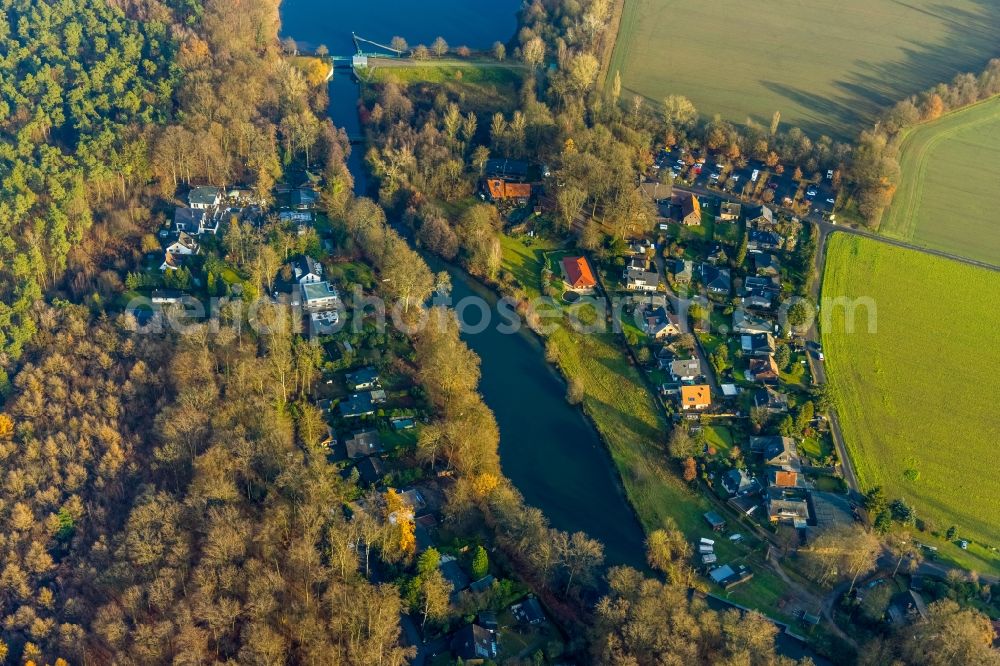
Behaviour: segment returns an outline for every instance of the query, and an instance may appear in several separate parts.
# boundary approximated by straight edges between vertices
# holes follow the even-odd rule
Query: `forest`
[[[682,99],[656,112],[603,97],[596,86],[609,2],[532,2],[522,12],[520,32],[508,46],[529,67],[516,108],[503,113],[390,83],[371,91],[368,163],[379,182],[377,200],[353,196],[346,136],[325,118],[326,92],[281,54],[277,0],[140,0],[136,2],[4,0],[0,32],[0,332],[3,406],[0,419],[0,662],[28,664],[404,664],[417,652],[401,636],[403,614],[431,627],[459,620],[432,548],[419,554],[396,492],[367,491],[332,467],[321,444],[324,420],[310,397],[319,375],[318,351],[295,330],[278,327],[267,336],[196,324],[183,334],[136,335],[136,320],[120,312],[119,297],[139,281],[138,266],[178,195],[192,184],[244,184],[267,202],[293,169],[322,171],[321,203],[341,255],[365,264],[377,278],[364,286],[396,304],[404,322],[426,317],[433,325],[388,341],[402,350],[392,362],[414,381],[429,417],[411,455],[422,473],[450,479],[442,517],[452,532],[482,539],[499,566],[543,601],[567,635],[566,648],[580,662],[610,664],[785,664],[773,646],[776,626],[759,614],[710,610],[698,594],[684,536],[671,524],[648,535],[648,571],[604,567],[603,545],[583,534],[560,532],[524,500],[500,470],[498,424],[478,392],[479,360],[461,339],[453,313],[426,305],[429,295],[448,286],[389,222],[391,214],[409,222],[420,245],[501,283],[498,210],[482,203],[456,212],[448,205],[468,196],[489,155],[542,155],[568,184],[556,199],[557,231],[598,252],[607,251],[651,214],[632,183],[651,162],[654,137],[708,136],[738,153],[778,151],[819,167],[840,160],[845,148],[791,131],[772,138],[760,127],[746,136],[718,120],[702,125]],[[983,615],[941,601],[918,641],[892,634],[865,649],[863,663],[988,663]],[[319,252],[319,241],[270,219],[258,226],[232,224],[218,250],[245,278],[245,300],[267,292],[290,255]],[[554,55],[556,66],[542,86],[541,65]]]

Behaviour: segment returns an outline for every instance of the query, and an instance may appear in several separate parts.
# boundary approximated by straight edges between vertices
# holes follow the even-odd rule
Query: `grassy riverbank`
[[[702,514],[716,507],[708,498],[691,490],[675,472],[667,466],[666,440],[668,424],[637,369],[629,363],[621,343],[611,333],[583,334],[572,329],[563,319],[546,338],[558,351],[558,366],[566,377],[580,381],[584,389],[583,408],[595,424],[606,444],[619,473],[629,500],[647,533],[664,526],[668,518],[674,520],[682,531],[693,539],[710,535]],[[777,619],[789,620],[779,608],[779,602],[788,592],[785,583],[765,565],[762,554],[763,546],[751,538],[746,545],[719,540],[717,553],[722,562],[751,565],[757,573],[752,580],[723,596],[737,603],[760,609]],[[540,239],[523,239],[503,236],[503,268],[512,274],[530,299],[541,295],[541,272],[545,262],[545,252],[556,246]]]

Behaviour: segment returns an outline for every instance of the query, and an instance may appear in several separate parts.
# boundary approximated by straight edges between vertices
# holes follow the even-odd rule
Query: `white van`
[[[751,180],[752,182],[756,182],[758,178],[759,174],[759,170],[755,169],[754,169],[751,175]]]

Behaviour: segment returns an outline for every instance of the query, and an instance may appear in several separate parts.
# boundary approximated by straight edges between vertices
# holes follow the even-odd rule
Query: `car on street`
[[[815,189],[811,189],[807,190],[806,195],[808,197],[812,197],[816,196],[817,192]]]

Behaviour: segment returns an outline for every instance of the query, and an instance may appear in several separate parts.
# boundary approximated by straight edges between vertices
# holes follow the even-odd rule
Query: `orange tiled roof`
[[[797,484],[797,472],[779,470],[775,472],[774,485],[780,487],[795,487]]]
[[[510,198],[529,198],[531,194],[531,185],[526,183],[512,183],[506,182],[500,179],[487,179],[487,185],[491,198],[495,200]]]
[[[575,288],[586,288],[596,286],[596,281],[585,257],[567,257],[563,259],[563,265],[567,278],[568,284]]]
[[[694,385],[690,386],[681,386],[681,398],[682,406],[687,407],[692,407],[707,406],[711,405],[710,388],[708,385]]]

